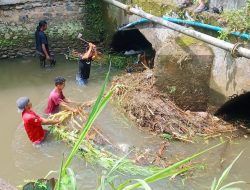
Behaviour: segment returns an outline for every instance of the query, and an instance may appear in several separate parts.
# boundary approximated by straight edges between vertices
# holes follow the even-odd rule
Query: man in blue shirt
[[[36,49],[38,56],[39,54],[40,59],[40,63],[44,65],[40,65],[43,66],[45,66],[45,60],[49,60],[50,62],[50,66],[55,65],[56,62],[54,56],[50,53],[48,44],[48,40],[46,34],[44,32],[47,28],[47,22],[43,20],[44,21],[40,21],[38,27],[37,25],[37,29],[35,33],[36,43]]]

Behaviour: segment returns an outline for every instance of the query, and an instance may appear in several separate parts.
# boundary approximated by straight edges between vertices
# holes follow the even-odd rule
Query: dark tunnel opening
[[[144,63],[144,65],[148,66],[149,68],[153,68],[154,64],[155,53],[156,53],[152,46],[152,45],[138,29],[131,29],[129,30],[125,30],[117,31],[114,35],[112,39],[112,41],[110,45],[112,50],[115,52],[121,53],[127,55],[141,55],[139,56],[138,57],[138,61],[139,60]]]
[[[246,127],[250,128],[250,92],[246,92],[246,93],[234,97],[227,102],[221,107],[216,111],[215,116],[217,116],[221,117],[225,120],[231,122],[235,122],[237,121],[245,124],[246,126]]]
[[[145,50],[152,49],[152,45],[138,29],[133,29],[129,30],[124,30],[116,32],[113,37],[111,44],[111,48],[115,51],[119,52],[123,52],[131,50],[137,51],[141,51]]]

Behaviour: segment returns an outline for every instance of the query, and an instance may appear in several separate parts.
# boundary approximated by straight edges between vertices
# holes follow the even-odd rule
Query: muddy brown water
[[[27,58],[7,60],[0,60],[0,114],[1,122],[0,145],[1,156],[0,157],[0,177],[12,184],[16,186],[24,183],[24,180],[42,178],[51,170],[58,170],[60,166],[63,154],[67,154],[70,149],[65,143],[56,141],[52,136],[49,136],[47,141],[40,146],[34,147],[29,141],[23,128],[21,117],[16,108],[16,99],[20,96],[29,96],[33,104],[33,108],[37,113],[42,114],[45,107],[48,95],[53,88],[53,78],[58,75],[63,76],[67,79],[65,91],[65,95],[70,98],[81,102],[90,100],[97,96],[108,68],[104,66],[93,66],[91,72],[91,78],[87,87],[78,87],[75,83],[75,75],[78,65],[74,62],[67,62],[63,57],[59,57],[56,67],[52,69],[41,69],[38,64],[36,58]],[[224,145],[208,153],[201,158],[207,165],[207,169],[195,173],[192,179],[187,179],[183,185],[183,179],[177,178],[170,181],[166,180],[159,182],[152,186],[154,190],[169,189],[208,189],[214,177],[219,175],[228,163],[242,150],[244,150],[243,154],[232,170],[229,180],[241,180],[250,181],[250,139],[235,139],[233,143],[227,146]],[[96,123],[107,137],[117,146],[123,150],[125,154],[128,149],[133,146],[141,148],[143,150],[150,148],[154,149],[154,145],[159,144],[162,140],[157,137],[141,131],[135,127],[111,105],[109,104],[106,109],[102,112]],[[79,158],[75,158],[73,162],[72,167],[75,172],[78,185],[80,190],[92,190],[96,188],[96,185],[102,169],[87,163]],[[208,145],[202,140],[199,144],[188,144],[177,142],[168,146],[165,155],[168,159],[182,158],[217,143],[217,141],[209,141]],[[245,189],[250,189],[250,186],[241,186]],[[112,73],[118,73],[113,68]],[[221,163],[221,158],[226,161]],[[123,179],[127,176],[121,176]]]

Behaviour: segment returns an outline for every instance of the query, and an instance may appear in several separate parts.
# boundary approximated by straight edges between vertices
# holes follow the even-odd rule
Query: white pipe
[[[166,27],[174,30],[184,34],[202,41],[220,48],[225,50],[231,52],[237,49],[237,54],[240,56],[250,59],[250,50],[245,48],[241,47],[236,48],[235,44],[230,43],[213,37],[200,32],[172,23],[161,18],[147,13],[142,10],[126,5],[115,0],[103,0],[106,2],[136,15],[146,18],[154,22],[162,25]]]

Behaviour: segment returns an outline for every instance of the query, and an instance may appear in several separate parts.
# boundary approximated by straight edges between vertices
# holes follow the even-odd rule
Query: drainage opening
[[[243,123],[248,127],[250,127],[250,92],[246,92],[246,93],[234,97],[217,110],[215,114],[216,116],[220,116],[221,117],[225,120],[231,122],[235,122],[237,121]]]
[[[152,46],[152,45],[138,29],[131,29],[129,30],[125,30],[117,31],[114,35],[111,43],[111,47],[113,51],[121,53],[128,56],[131,55],[138,55],[138,62],[140,62],[152,69],[154,65],[155,51]]]

